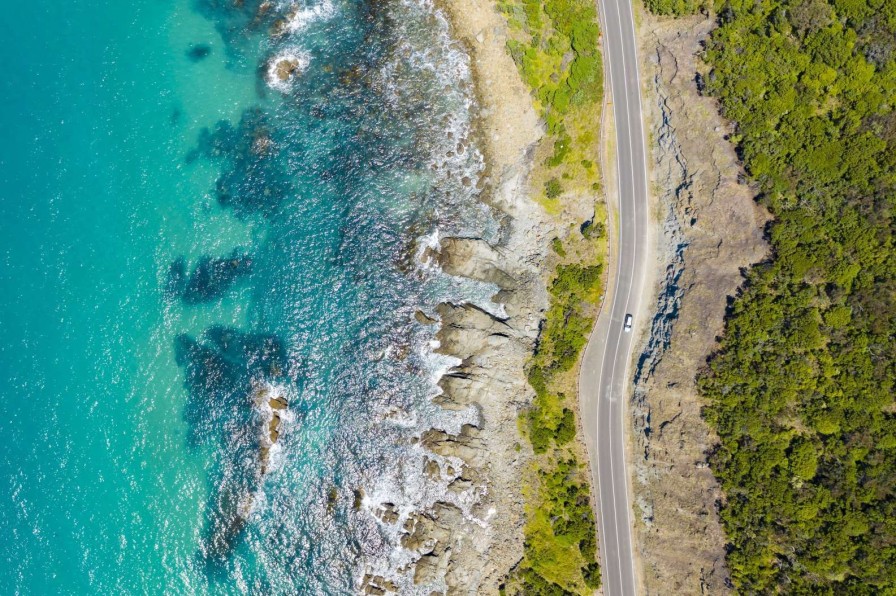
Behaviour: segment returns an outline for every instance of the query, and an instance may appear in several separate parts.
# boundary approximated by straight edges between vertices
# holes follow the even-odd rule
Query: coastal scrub
[[[568,232],[551,240],[553,270],[549,279],[550,302],[526,376],[537,397],[518,422],[534,453],[530,471],[524,480],[526,512],[524,556],[505,581],[504,592],[514,594],[590,594],[601,586],[595,520],[591,501],[590,476],[584,444],[577,440],[577,369],[580,356],[595,321],[603,291],[606,240],[604,232],[605,208],[596,195],[600,188],[600,172],[596,164],[599,148],[603,79],[596,5],[589,0],[499,0],[499,5],[510,26],[509,51],[533,97],[535,106],[548,131],[536,150],[528,185],[547,212],[562,219],[566,201],[589,200],[595,205],[595,215],[588,223],[561,221]]]
[[[580,0],[499,0],[499,6],[511,28],[508,49],[518,67],[522,78],[532,91],[536,108],[545,123],[549,135],[540,145],[536,161],[538,166],[532,173],[532,187],[544,189],[540,198],[552,208],[565,192],[580,192],[598,189],[599,172],[593,161],[597,151],[603,81],[603,72],[599,47],[600,41],[596,7],[593,2]]]
[[[698,378],[706,405],[704,416],[721,438],[709,461],[726,495],[719,512],[728,538],[727,561],[736,590],[747,593],[890,594],[896,589],[896,552],[893,547],[896,480],[896,422],[893,396],[896,383],[896,274],[894,210],[896,203],[896,123],[892,100],[896,91],[896,1],[870,1],[779,0],[766,2],[716,1],[718,25],[707,44],[705,58],[712,71],[698,73],[698,84],[719,101],[724,115],[738,126],[733,142],[774,221],[767,228],[773,256],[752,268],[739,295],[732,301],[721,347]]]
[[[596,558],[596,530],[590,495],[587,457],[580,442],[576,441],[577,365],[595,319],[602,294],[605,246],[604,237],[587,226],[569,235],[549,288],[551,299],[537,347],[528,370],[528,379],[536,394],[533,405],[519,421],[534,450],[532,485],[527,488],[527,523],[525,529],[525,556],[511,581],[524,594],[589,593],[600,586],[600,573]]]
[[[524,557],[507,580],[504,590],[509,593],[534,594],[589,594],[600,585],[600,572],[597,562],[595,521],[591,504],[587,458],[582,443],[576,440],[577,364],[595,320],[603,289],[604,258],[606,246],[601,227],[585,226],[570,233],[565,242],[556,238],[551,242],[559,260],[548,289],[551,297],[537,347],[530,363],[527,376],[536,396],[531,408],[519,420],[521,431],[528,439],[535,455],[524,489],[526,512]],[[597,219],[604,216],[603,208],[598,208]]]

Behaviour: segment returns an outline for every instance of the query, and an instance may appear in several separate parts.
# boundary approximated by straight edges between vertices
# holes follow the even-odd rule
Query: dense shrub
[[[583,106],[598,104],[602,98],[603,71],[599,47],[600,41],[596,5],[590,0],[547,0],[543,2],[528,0],[503,0],[501,5],[511,24],[523,34],[508,41],[508,48],[517,65],[524,80],[533,91],[550,134],[555,136],[554,153],[548,161],[550,168],[564,163],[575,141],[566,131],[567,116]]]
[[[593,313],[600,294],[600,266],[566,265],[558,269],[551,287],[551,303],[542,324],[537,347],[528,371],[528,379],[537,396],[531,409],[519,419],[536,455],[533,465],[535,480],[525,482],[527,508],[524,557],[508,577],[505,592],[515,594],[589,594],[600,585],[600,572],[596,560],[596,535],[590,501],[587,467],[578,462],[581,446],[576,442],[575,395],[567,397],[575,364],[593,324]],[[511,28],[508,49],[533,96],[548,133],[543,145],[551,154],[540,153],[531,184],[542,186],[551,210],[562,195],[578,196],[600,189],[598,170],[595,166],[603,80],[596,6],[592,0],[498,0]],[[578,240],[585,250],[571,249],[569,257],[599,262],[603,255],[602,228],[595,228]],[[558,237],[550,243],[557,256],[567,259],[567,251]],[[576,497],[569,501],[570,490]]]
[[[535,454],[541,457],[537,463],[537,499],[531,501],[527,514],[525,555],[514,576],[520,594],[584,594],[600,586],[600,571],[596,561],[597,540],[593,513],[591,508],[587,465],[580,462],[571,447],[577,431],[575,414],[566,395],[558,390],[558,378],[573,369],[593,324],[591,313],[601,294],[601,265],[562,264],[558,266],[549,288],[551,302],[528,374],[528,380],[536,394],[533,406],[522,419]]]
[[[559,181],[555,178],[550,178],[545,184],[545,195],[550,199],[554,199],[558,197],[562,194],[563,190],[562,186]]]
[[[645,6],[651,12],[658,15],[673,15],[678,16],[694,14],[706,5],[703,0],[645,0]]]
[[[750,271],[744,291],[733,304],[721,348],[701,378],[700,387],[707,400],[706,416],[722,440],[711,462],[727,496],[720,514],[730,542],[728,561],[735,584],[744,593],[882,594],[896,592],[896,420],[894,416],[894,381],[896,377],[896,266],[893,217],[896,206],[896,54],[896,0],[735,0],[716,3],[720,20],[705,53],[712,70],[706,89],[720,99],[725,115],[738,125],[737,145],[749,173],[761,188],[761,200],[776,217],[769,230],[773,258]]]

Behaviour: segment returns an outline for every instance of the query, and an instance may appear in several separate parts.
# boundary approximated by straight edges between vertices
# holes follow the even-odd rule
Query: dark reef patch
[[[269,217],[276,213],[287,194],[292,190],[290,182],[279,154],[279,146],[273,137],[273,129],[268,122],[268,116],[259,108],[252,108],[245,111],[236,127],[228,121],[219,121],[213,130],[206,128],[200,133],[196,147],[187,154],[186,161],[191,164],[201,157],[223,162],[222,172],[216,183],[216,195],[221,205],[232,210],[240,219],[256,214]]]
[[[175,338],[175,356],[177,364],[184,369],[184,384],[189,394],[183,415],[188,424],[190,443],[195,446],[219,434],[222,429],[248,423],[251,412],[252,380],[261,378],[273,381],[282,379],[288,366],[285,345],[275,335],[246,333],[232,327],[214,326],[205,331],[200,341],[184,333]]]
[[[251,274],[253,263],[251,256],[241,249],[235,248],[228,257],[218,258],[203,255],[188,277],[186,273],[186,259],[181,257],[174,261],[169,268],[168,294],[180,297],[186,304],[200,304],[220,298],[241,280]]]
[[[188,444],[193,448],[216,441],[219,447],[213,450],[215,459],[209,481],[213,487],[206,508],[207,516],[201,552],[208,561],[223,561],[232,551],[242,531],[263,476],[262,436],[259,430],[259,414],[254,401],[259,381],[284,381],[287,364],[286,348],[279,338],[271,334],[247,333],[231,327],[213,326],[205,331],[199,340],[183,333],[175,339],[175,354],[177,363],[184,371],[184,383],[188,393],[184,414],[188,427]]]
[[[227,51],[232,57],[242,54],[241,47],[253,40],[253,35],[271,28],[277,16],[273,3],[268,0],[196,0],[194,4],[197,12],[213,22],[217,31],[223,40]]]
[[[196,63],[202,61],[210,55],[212,51],[212,47],[207,44],[194,44],[186,51],[186,55],[190,61]]]

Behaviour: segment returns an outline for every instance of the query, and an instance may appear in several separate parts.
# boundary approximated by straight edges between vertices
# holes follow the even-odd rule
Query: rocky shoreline
[[[543,126],[534,110],[530,91],[523,83],[507,50],[507,24],[491,0],[442,0],[438,6],[449,19],[454,39],[463,44],[470,58],[477,100],[476,132],[486,163],[481,199],[490,206],[501,225],[501,240],[493,245],[480,238],[440,238],[438,247],[423,256],[449,274],[492,283],[501,289],[493,299],[504,307],[504,316],[496,316],[472,305],[443,303],[436,308],[437,321],[418,313],[426,322],[439,323],[437,352],[456,357],[461,361],[438,381],[442,392],[434,401],[448,410],[477,409],[480,423],[464,425],[457,435],[434,429],[423,433],[420,442],[429,451],[441,457],[461,459],[463,468],[447,487],[480,496],[471,508],[474,519],[463,515],[456,507],[443,501],[415,515],[406,526],[402,546],[418,554],[414,572],[415,584],[445,584],[448,594],[496,594],[505,577],[523,557],[524,500],[522,482],[530,467],[532,449],[519,433],[519,414],[531,405],[534,394],[525,377],[525,367],[534,350],[548,301],[546,281],[554,267],[550,252],[551,239],[566,236],[570,228],[561,222],[590,220],[594,214],[593,196],[570,197],[561,216],[550,215],[529,195],[528,180],[539,140],[544,136]],[[362,588],[372,595],[395,591],[386,579],[367,577]],[[427,461],[427,474],[442,474],[439,466]]]
[[[644,588],[646,594],[723,594],[731,591],[725,560],[725,539],[718,517],[719,487],[705,460],[717,439],[701,417],[701,402],[695,379],[722,331],[727,297],[735,294],[743,279],[742,269],[762,259],[767,249],[762,232],[768,216],[753,200],[755,192],[744,182],[743,172],[730,142],[731,126],[721,118],[715,99],[701,96],[696,82],[706,69],[699,57],[703,42],[714,26],[713,16],[665,19],[643,14],[639,24],[643,70],[648,80],[647,123],[653,139],[653,173],[662,228],[656,271],[661,272],[655,313],[646,347],[639,356],[631,414],[634,428],[634,489],[637,543],[642,563]]]

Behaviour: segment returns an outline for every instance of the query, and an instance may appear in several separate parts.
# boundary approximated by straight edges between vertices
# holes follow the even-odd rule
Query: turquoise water
[[[430,5],[419,2],[262,3],[251,0],[138,0],[133,2],[33,0],[8,6],[1,25],[3,62],[0,161],[0,438],[1,592],[30,594],[139,593],[349,593],[357,590],[365,573],[385,573],[410,590],[397,530],[373,515],[382,503],[395,503],[402,515],[441,496],[422,479],[422,452],[412,439],[429,426],[452,429],[475,418],[475,412],[444,413],[431,403],[438,373],[452,362],[430,352],[435,329],[414,320],[417,308],[431,314],[439,301],[471,301],[492,309],[493,287],[453,278],[420,263],[422,246],[442,235],[495,237],[497,226],[475,195],[482,160],[469,133],[469,75],[465,55],[448,39],[446,25]],[[260,385],[281,391],[290,402],[264,471],[260,463],[265,410],[252,401]],[[275,64],[284,56],[293,72],[281,82]]]

